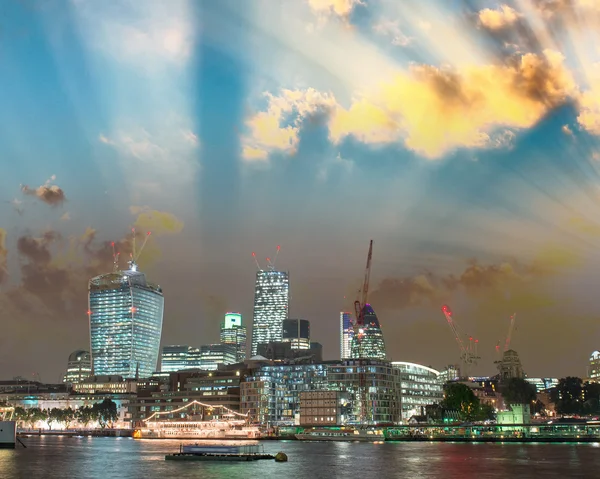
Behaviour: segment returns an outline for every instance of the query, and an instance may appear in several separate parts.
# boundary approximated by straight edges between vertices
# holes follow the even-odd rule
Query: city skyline
[[[4,12],[6,27],[0,47],[0,158],[4,159],[0,187],[0,319],[6,328],[0,367],[9,376],[39,377],[48,382],[60,382],[70,352],[88,349],[87,281],[113,270],[113,240],[123,265],[133,251],[132,226],[139,245],[148,240],[139,267],[166,292],[162,345],[216,343],[223,313],[233,310],[241,312],[250,331],[256,270],[252,251],[262,266],[282,245],[277,267],[291,272],[289,317],[310,319],[311,337],[322,344],[326,360],[339,355],[340,311],[351,311],[361,283],[367,242],[376,242],[369,299],[381,324],[389,358],[438,368],[458,362],[459,351],[439,307],[449,304],[462,333],[478,338],[480,360],[473,374],[494,374],[495,345],[507,335],[511,314],[519,315],[512,342],[526,373],[532,377],[583,376],[592,352],[600,349],[600,330],[595,285],[600,263],[600,187],[599,167],[600,57],[586,39],[598,15],[591,2],[446,2],[371,0],[273,2],[258,0],[243,9],[234,0],[208,1],[175,0],[168,2],[9,2]]]

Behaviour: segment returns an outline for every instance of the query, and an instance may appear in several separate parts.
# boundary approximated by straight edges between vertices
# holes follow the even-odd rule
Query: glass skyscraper
[[[145,274],[138,271],[135,263],[131,263],[131,270],[114,272],[92,278],[89,282],[89,311],[91,350],[93,370],[94,375],[119,375],[126,378],[141,377],[150,377],[157,367],[163,319],[164,299],[161,288],[147,283]]]
[[[370,304],[366,304],[363,309],[364,319],[364,325],[352,339],[351,346],[351,359],[386,359],[386,350],[383,335],[378,318]]]
[[[246,327],[242,325],[242,316],[240,313],[228,312],[225,316],[223,323],[221,324],[220,337],[220,343],[235,346],[236,350],[236,358],[237,362],[243,362],[246,358],[246,346],[247,334]]]
[[[77,350],[69,355],[68,362],[67,371],[62,382],[72,384],[78,383],[91,376],[91,359],[89,351]]]
[[[162,347],[161,366],[161,372],[175,372],[184,370],[188,368],[188,356],[189,346],[185,345],[170,345]]]
[[[291,343],[291,349],[301,349],[310,350],[310,321],[303,319],[286,319],[283,321],[282,332],[282,342],[287,342]]]
[[[285,272],[270,270],[259,270],[256,275],[254,309],[252,336],[252,356],[257,355],[258,344],[265,343],[282,341],[283,320],[288,319],[289,289],[289,274]]]
[[[340,355],[341,359],[349,359],[351,356],[351,343],[354,332],[353,327],[352,318],[352,314],[349,312],[340,312]]]

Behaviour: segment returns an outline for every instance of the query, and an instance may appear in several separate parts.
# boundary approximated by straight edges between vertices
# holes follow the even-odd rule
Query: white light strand
[[[206,404],[195,400],[177,409],[169,411],[158,411],[153,413],[149,418],[142,420],[144,422],[148,422],[152,420],[156,416],[176,413],[182,410],[187,408],[192,405],[196,404],[200,405],[204,407],[217,408],[221,408],[232,414],[243,417],[247,418],[249,413],[243,414],[239,413],[230,409],[223,405],[212,405]]]

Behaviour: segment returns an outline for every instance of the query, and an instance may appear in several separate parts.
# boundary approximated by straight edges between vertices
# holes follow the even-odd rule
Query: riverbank
[[[25,430],[17,431],[17,437],[46,436],[56,436],[79,437],[133,437],[133,429],[92,429],[90,430]]]

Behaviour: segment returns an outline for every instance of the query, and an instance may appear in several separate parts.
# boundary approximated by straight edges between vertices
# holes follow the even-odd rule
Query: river
[[[265,441],[263,446],[268,453],[285,452],[290,460],[286,463],[276,463],[271,460],[237,463],[209,462],[173,462],[164,460],[165,454],[177,452],[181,441],[159,440],[136,440],[129,438],[75,438],[42,436],[23,438],[26,448],[19,445],[16,450],[0,450],[0,479],[98,478],[103,479],[122,478],[135,479],[168,478],[319,479],[354,478],[359,479],[382,478],[441,478],[445,479],[506,478],[599,478],[600,464],[600,444],[494,444],[472,443],[322,443],[291,441]]]

